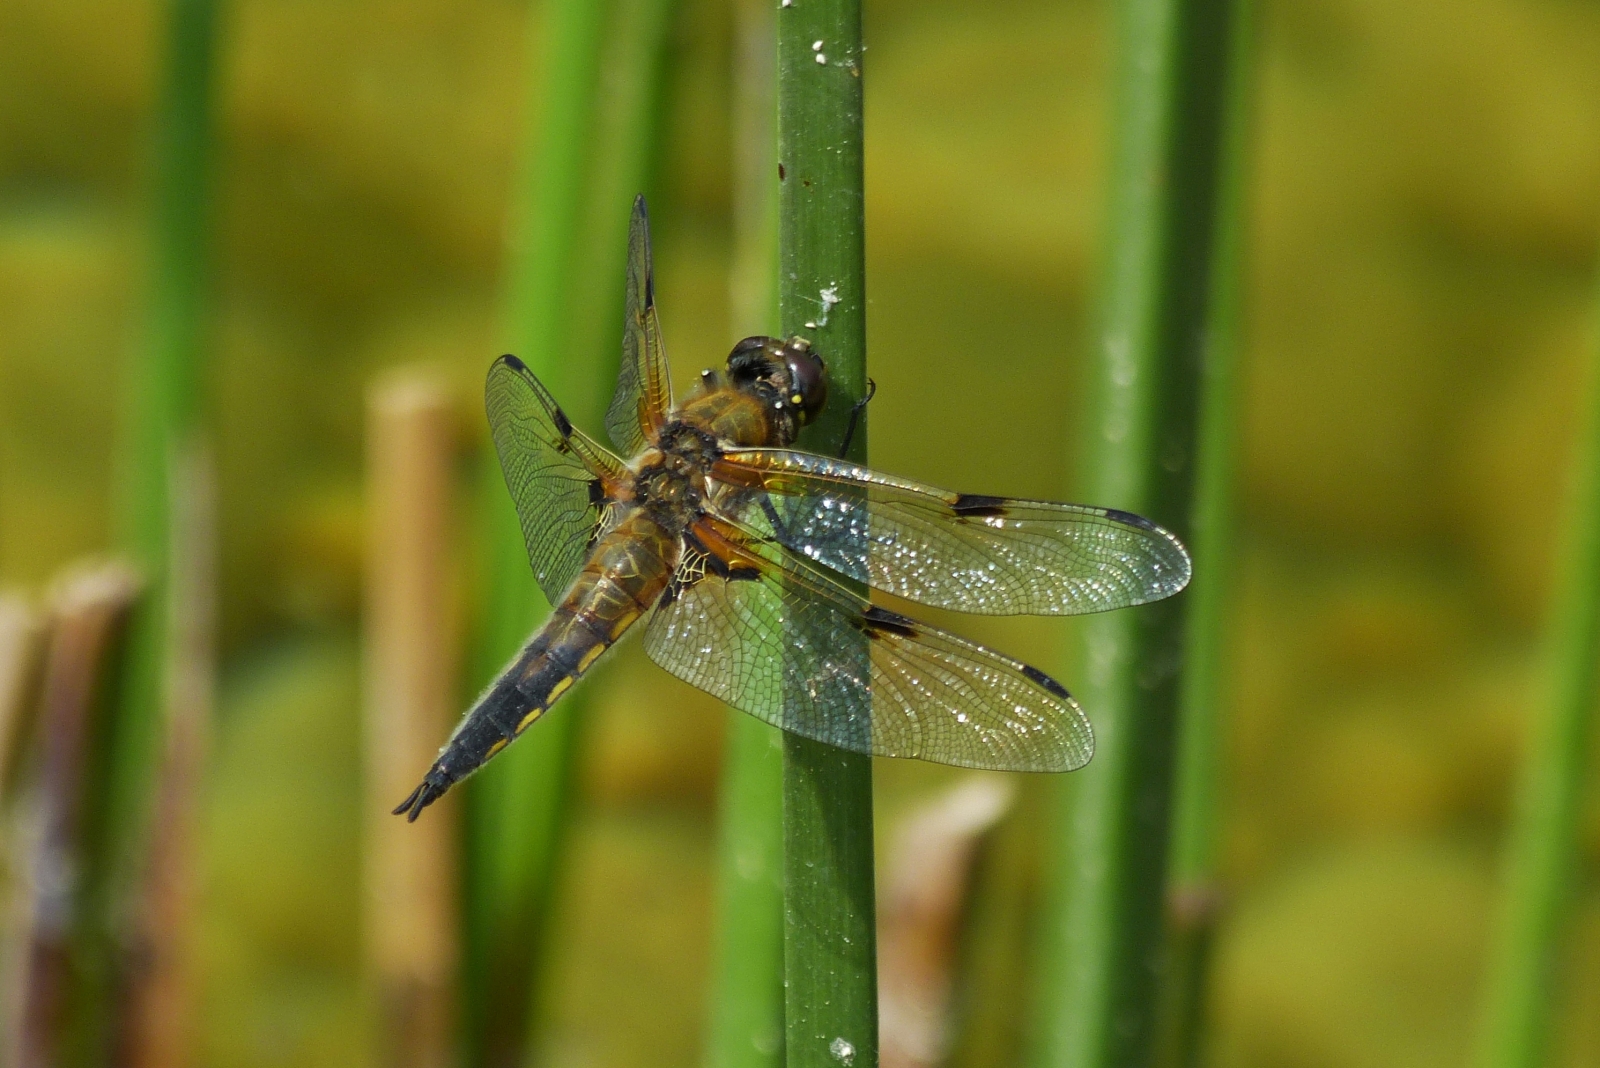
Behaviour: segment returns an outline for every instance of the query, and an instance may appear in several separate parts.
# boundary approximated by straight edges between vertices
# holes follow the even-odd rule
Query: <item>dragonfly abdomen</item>
[[[656,600],[676,565],[676,540],[644,513],[635,513],[596,545],[588,562],[548,620],[467,713],[416,790],[394,811],[412,820],[455,783],[473,773],[552,707]]]

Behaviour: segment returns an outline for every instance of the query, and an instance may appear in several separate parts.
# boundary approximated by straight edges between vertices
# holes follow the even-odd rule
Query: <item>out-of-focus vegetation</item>
[[[1445,1066],[1466,1057],[1497,886],[1495,860],[1530,711],[1588,338],[1600,205],[1600,8],[1574,0],[1283,0],[1262,7],[1244,363],[1242,534],[1222,868],[1231,891],[1218,946],[1216,1047],[1226,1065]],[[468,433],[483,440],[474,398],[495,346],[510,191],[532,73],[523,3],[230,4],[223,29],[213,394],[219,481],[223,682],[205,834],[202,1064],[348,1065],[359,1049],[356,732],[362,387],[379,367],[430,360],[458,382]],[[1109,3],[883,1],[866,4],[868,286],[874,466],[964,489],[1041,496],[1072,495],[1103,220]],[[160,10],[154,4],[9,1],[0,7],[0,581],[35,589],[67,561],[108,545],[118,382],[139,327]],[[709,939],[710,849],[722,713],[630,650],[586,684],[595,696],[538,1047],[549,1065],[695,1064]],[[693,0],[674,33],[664,175],[654,208],[661,315],[682,380],[726,354],[731,206],[730,9]],[[1600,811],[1591,801],[1554,1058],[1561,1065],[1600,1058]],[[1044,664],[1062,644],[1053,623],[961,620],[961,630]],[[949,772],[892,761],[878,765],[880,827]],[[570,358],[609,358],[617,324],[597,321]],[[978,929],[1024,947],[1004,920],[980,909]],[[1027,851],[1007,843],[993,853],[1026,875]],[[1024,901],[1026,878],[994,877]],[[984,975],[1016,971],[980,954]]]

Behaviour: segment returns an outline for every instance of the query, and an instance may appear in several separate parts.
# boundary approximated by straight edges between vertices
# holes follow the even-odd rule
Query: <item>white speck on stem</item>
[[[819,294],[819,301],[822,310],[820,315],[815,320],[805,324],[808,329],[815,329],[826,326],[832,308],[842,301],[836,284],[820,289]]]
[[[829,1045],[830,1054],[838,1061],[847,1067],[853,1064],[855,1056],[855,1047],[843,1037],[835,1037]]]
[[[820,39],[812,43],[812,50],[815,52],[820,52],[824,46],[824,41]]]
[[[815,57],[817,63],[824,65],[828,62],[825,54],[818,52]]]

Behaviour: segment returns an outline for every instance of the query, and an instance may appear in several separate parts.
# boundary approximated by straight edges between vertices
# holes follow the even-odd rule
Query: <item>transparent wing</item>
[[[707,518],[694,527],[676,578],[652,613],[645,635],[647,654],[670,673],[771,724],[852,751],[986,769],[1059,772],[1080,768],[1093,755],[1093,732],[1080,707],[1057,682],[1037,670],[984,647],[875,606],[773,544],[749,541],[721,521]]]
[[[648,219],[644,197],[640,194],[635,201],[630,225],[623,346],[618,383],[606,416],[606,429],[613,443],[624,456],[632,457],[654,441],[673,406],[668,366],[653,295],[653,272]]]
[[[489,424],[506,482],[518,513],[530,562],[541,590],[553,602],[561,596],[581,568],[591,546],[605,525],[618,488],[628,473],[616,457],[574,428],[552,397],[522,361],[508,354],[495,361],[489,372],[485,392]]]
[[[714,476],[737,489],[730,498],[733,519],[811,560],[873,587],[919,603],[970,613],[1060,615],[1104,611],[1161,599],[1180,591],[1190,578],[1190,557],[1175,536],[1140,516],[1115,510],[1050,502],[953,493],[870,471],[854,464],[796,450],[754,449],[729,451],[718,461]]]

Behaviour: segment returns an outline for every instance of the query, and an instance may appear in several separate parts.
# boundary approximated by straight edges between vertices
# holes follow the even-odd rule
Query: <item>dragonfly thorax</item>
[[[659,444],[640,467],[634,481],[635,498],[639,504],[651,510],[669,528],[685,528],[703,505],[707,475],[718,452],[718,443],[712,435],[692,425],[675,421],[663,428]]]

